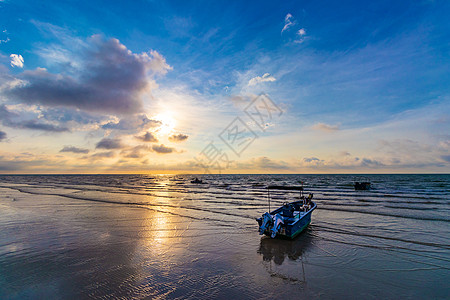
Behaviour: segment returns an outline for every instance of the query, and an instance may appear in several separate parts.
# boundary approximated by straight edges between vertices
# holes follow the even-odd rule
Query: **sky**
[[[38,1],[0,0],[0,174],[212,173],[450,173],[450,1],[170,1]]]

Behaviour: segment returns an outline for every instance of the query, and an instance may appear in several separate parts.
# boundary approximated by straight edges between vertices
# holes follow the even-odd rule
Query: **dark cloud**
[[[169,140],[173,142],[179,142],[184,141],[188,139],[188,135],[182,134],[173,134],[175,135],[169,136]]]
[[[137,115],[134,115],[130,117],[126,117],[121,119],[118,123],[110,122],[102,126],[103,129],[108,129],[129,130],[133,130],[160,126],[162,123],[161,121],[149,119],[145,114],[141,114]]]
[[[384,164],[376,160],[371,159],[367,158],[363,158],[361,161],[361,166],[365,166],[369,167],[368,166],[372,167],[377,166],[384,166]]]
[[[152,148],[153,151],[160,154],[164,154],[171,153],[175,151],[175,149],[170,147],[165,146],[162,144],[160,145],[153,145]]]
[[[303,158],[303,161],[308,163],[311,162],[315,161],[320,162],[324,160],[321,160],[315,157],[310,157],[312,158]]]
[[[119,139],[105,138],[104,138],[96,144],[96,148],[99,149],[120,149],[124,147],[124,146]]]
[[[83,50],[78,53],[70,53],[77,62],[77,68],[72,69],[70,74],[65,73],[64,69],[59,73],[50,73],[46,68],[39,68],[21,73],[19,77],[23,84],[10,87],[4,93],[7,98],[20,102],[30,104],[39,104],[52,107],[72,107],[83,110],[126,114],[139,112],[142,108],[142,94],[149,91],[155,85],[152,79],[155,74],[164,74],[171,68],[160,54],[154,51],[138,54],[133,53],[116,39],[107,40],[99,36],[93,36],[87,40]],[[66,49],[69,53],[72,49]]]
[[[73,146],[65,146],[64,148],[59,151],[60,152],[67,152],[78,153],[82,153],[86,154],[89,153],[89,150],[87,149],[78,148]]]
[[[0,171],[15,171],[23,169],[23,164],[19,162],[15,161],[1,161],[0,159]]]
[[[69,128],[51,124],[47,123],[40,123],[34,120],[29,120],[31,121],[26,121],[18,123],[15,123],[16,127],[17,128],[46,131],[51,132],[66,132],[70,131]]]
[[[15,155],[17,156],[7,158],[9,157],[0,156],[0,171],[16,171],[23,170],[30,166],[34,166],[44,162],[41,160],[30,161],[27,159],[24,160],[20,155]]]
[[[13,128],[39,130],[51,132],[66,132],[70,131],[69,128],[63,126],[57,125],[51,123],[47,123],[39,122],[35,119],[31,120],[13,120],[19,118],[19,116],[17,113],[11,112],[7,109],[5,105],[0,105],[0,122],[5,126]]]
[[[127,151],[122,151],[121,155],[122,154],[127,158],[141,158],[145,156],[147,151],[147,153],[152,151],[152,148],[149,147],[145,145],[139,145]]]
[[[92,155],[87,157],[86,156],[83,158],[98,159],[109,158],[113,158],[115,156],[115,152],[113,151],[109,151],[107,152],[101,152],[93,154]]]
[[[450,155],[442,155],[441,157],[444,161],[449,162],[450,162]]]
[[[158,142],[157,138],[150,132],[146,132],[143,136],[136,136],[136,138],[145,142]]]
[[[11,119],[19,116],[15,113],[11,112],[7,109],[5,105],[0,105],[0,120],[4,123],[10,122]]]
[[[1,131],[0,132],[0,142],[6,139],[7,138],[7,134],[5,132]]]

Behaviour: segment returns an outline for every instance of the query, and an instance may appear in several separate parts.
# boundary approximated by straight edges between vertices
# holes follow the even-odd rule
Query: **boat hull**
[[[292,239],[294,238],[304,231],[311,222],[312,211],[316,208],[316,204],[312,201],[312,206],[310,210],[304,215],[293,223],[282,226],[276,236],[278,238]],[[272,226],[270,226],[265,230],[264,234],[271,237],[271,233]],[[279,212],[280,208],[272,212],[269,214],[274,215]],[[257,221],[260,227],[262,223],[262,219],[258,217]]]

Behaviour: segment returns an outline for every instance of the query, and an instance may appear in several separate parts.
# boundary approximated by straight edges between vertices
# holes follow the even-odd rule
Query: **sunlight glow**
[[[173,113],[169,112],[164,112],[155,116],[154,119],[162,122],[162,124],[159,128],[157,132],[162,135],[169,135],[174,132],[175,127],[176,125],[176,121],[174,117],[173,118]]]

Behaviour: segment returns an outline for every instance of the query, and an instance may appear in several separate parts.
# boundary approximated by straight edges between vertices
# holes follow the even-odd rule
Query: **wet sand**
[[[227,193],[218,202],[201,191],[212,187],[184,187],[166,178],[172,188],[161,188],[156,195],[131,195],[130,191],[119,187],[93,184],[81,187],[65,183],[51,185],[3,182],[0,187],[0,299],[74,299],[97,298],[150,299],[158,298],[227,299],[279,298],[284,299],[388,299],[410,298],[445,299],[449,294],[450,263],[448,221],[420,220],[421,233],[430,238],[416,238],[417,220],[413,218],[379,215],[343,210],[320,209],[321,200],[317,198],[318,207],[306,232],[293,241],[272,239],[259,236],[254,218],[265,211],[264,203],[256,200],[237,200],[232,197],[240,192],[223,189]],[[360,194],[357,199],[366,197]]]

